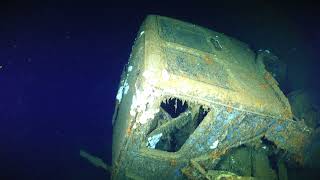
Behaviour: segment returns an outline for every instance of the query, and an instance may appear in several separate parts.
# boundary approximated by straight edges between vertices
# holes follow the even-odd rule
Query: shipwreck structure
[[[128,63],[124,68],[117,96],[117,101],[113,121],[113,142],[112,179],[179,179],[194,178],[212,179],[222,177],[234,177],[239,175],[229,172],[216,170],[217,164],[225,153],[234,148],[248,144],[258,144],[263,139],[273,143],[277,148],[285,150],[299,161],[303,159],[304,148],[312,131],[304,123],[293,120],[291,109],[287,99],[279,88],[276,80],[265,68],[264,61],[272,55],[269,51],[254,52],[248,45],[226,35],[192,24],[161,16],[151,15],[145,19],[136,37]]]

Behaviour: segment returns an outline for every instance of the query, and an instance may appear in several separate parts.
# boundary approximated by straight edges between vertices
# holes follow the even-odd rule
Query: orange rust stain
[[[177,160],[176,159],[172,159],[171,161],[170,159],[170,165],[172,166],[176,166],[177,164]]]
[[[204,58],[206,64],[212,64],[213,62],[213,61],[210,57],[206,56]]]
[[[128,136],[129,135],[130,135],[132,130],[131,127],[128,127],[126,131]]]
[[[288,119],[292,118],[292,114],[290,110],[287,108],[286,107],[282,113],[282,117],[283,115],[284,119]]]
[[[210,156],[212,159],[216,159],[227,153],[227,151],[229,150],[225,149],[221,151],[212,152],[210,155]]]
[[[226,108],[227,112],[231,113],[233,109],[229,106],[227,106],[227,110]]]
[[[268,71],[267,74],[266,72],[264,78],[268,80],[269,80],[273,77],[272,76]]]
[[[264,84],[260,84],[260,88],[264,90],[266,90],[268,88],[268,84],[266,83],[262,83]]]

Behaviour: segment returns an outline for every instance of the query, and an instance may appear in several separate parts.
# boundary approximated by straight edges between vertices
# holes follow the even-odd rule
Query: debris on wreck
[[[251,49],[245,43],[220,33],[199,26],[162,16],[150,15],[145,20],[141,26],[134,43],[127,67],[123,72],[122,78],[117,97],[117,103],[113,121],[113,128],[112,179],[219,179],[251,179],[260,178],[275,179],[279,178],[286,179],[286,167],[285,163],[288,159],[303,163],[306,148],[314,130],[303,122],[294,120],[293,114],[288,100],[279,87],[279,83],[283,78],[284,74],[279,73],[277,69],[285,69],[285,66],[276,66],[279,60],[268,51],[257,53]]]
[[[89,161],[92,164],[97,167],[101,168],[110,173],[111,171],[111,167],[106,164],[102,159],[90,154],[83,150],[80,150],[80,156],[85,159]]]

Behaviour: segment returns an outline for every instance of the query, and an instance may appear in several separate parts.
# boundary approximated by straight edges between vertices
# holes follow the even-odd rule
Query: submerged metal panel
[[[160,18],[159,21],[159,27],[161,38],[162,38],[166,41],[175,43],[180,44],[184,46],[190,47],[195,49],[209,53],[213,52],[206,38],[203,34],[203,32],[196,30],[193,25],[185,23],[172,23],[172,21],[168,21],[167,19]]]
[[[201,82],[208,83],[211,85],[222,87],[227,89],[231,89],[228,81],[229,75],[222,64],[218,62],[214,62],[208,57],[202,57],[197,55],[182,51],[173,49],[167,49],[163,51],[167,52],[166,53],[167,65],[169,73],[199,81]]]
[[[229,149],[248,143],[265,136],[281,148],[293,153],[300,154],[303,150],[304,142],[310,134],[308,129],[303,125],[291,120],[292,116],[291,109],[287,99],[278,87],[276,82],[261,63],[262,55],[254,53],[246,44],[220,33],[195,25],[164,17],[151,15],[147,17],[139,31],[127,66],[124,71],[118,93],[116,109],[114,117],[113,138],[113,179],[185,179],[191,169],[195,169],[204,175],[210,172],[205,172],[196,163],[201,162],[210,162],[210,168],[214,168],[222,155]]]

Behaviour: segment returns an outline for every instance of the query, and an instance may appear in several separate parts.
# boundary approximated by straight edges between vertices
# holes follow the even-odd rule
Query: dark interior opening
[[[269,141],[264,135],[261,139],[262,144],[269,146],[274,147],[276,146],[274,142],[270,141]]]
[[[261,139],[262,144],[263,144],[272,149],[268,155],[268,158],[271,166],[273,170],[275,170],[278,174],[277,170],[278,171],[277,163],[279,159],[279,155],[281,154],[280,150],[278,153],[273,153],[278,151],[276,151],[277,148],[275,144],[273,143],[275,142],[270,141],[265,137],[263,136]]]
[[[210,41],[213,45],[215,49],[215,50],[220,51],[222,50],[222,47],[220,43],[217,39],[211,38],[210,37]]]
[[[160,106],[161,106],[161,108],[165,110],[172,118],[176,118],[177,117],[182,113],[186,111],[188,107],[187,103],[186,103],[179,99],[175,98],[168,98],[170,99],[166,99],[164,103],[163,101]]]
[[[169,152],[177,152],[183,145],[189,137],[195,130],[203,120],[207,116],[208,110],[199,105],[185,102],[179,99],[175,98],[171,98],[161,103],[161,109],[158,117],[156,114],[157,119],[156,121],[158,122],[155,128],[149,133],[149,137],[162,133],[163,134],[155,146],[155,150],[156,149]],[[159,115],[163,113],[165,115]]]

